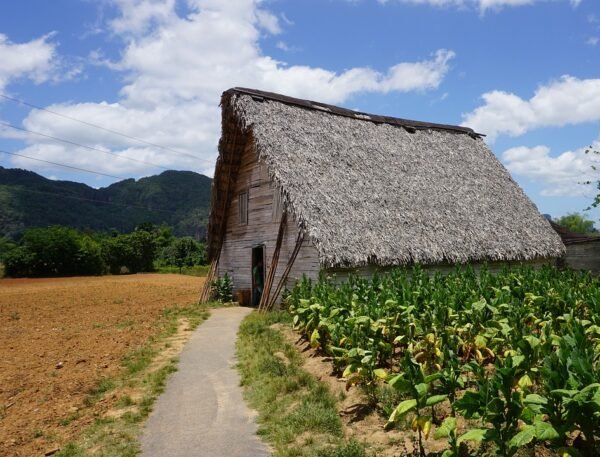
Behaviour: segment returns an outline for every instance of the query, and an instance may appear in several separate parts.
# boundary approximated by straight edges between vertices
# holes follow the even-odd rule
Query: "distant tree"
[[[17,243],[9,238],[7,237],[0,237],[0,262],[3,262],[4,258],[8,253],[9,252],[17,247]]]
[[[160,258],[160,264],[168,266],[175,266],[179,268],[180,273],[183,266],[205,265],[206,261],[206,252],[204,244],[196,241],[190,237],[183,237],[181,238],[174,238],[170,244],[162,250]]]
[[[111,274],[120,274],[124,266],[129,273],[148,272],[154,270],[154,263],[157,253],[159,232],[148,226],[144,226],[137,229],[133,232],[129,234],[114,234],[110,237],[103,240],[102,245],[102,255],[104,260],[108,267]]]
[[[6,254],[4,259],[6,274],[13,277],[26,276],[54,276],[95,275],[102,274],[105,268],[99,244],[91,237],[71,228],[59,226],[53,226],[48,228],[28,229],[24,234],[17,247]]]
[[[570,231],[578,233],[591,233],[596,231],[594,227],[594,221],[586,218],[585,216],[575,212],[574,213],[570,213],[557,219],[556,222],[558,224],[569,229]]]

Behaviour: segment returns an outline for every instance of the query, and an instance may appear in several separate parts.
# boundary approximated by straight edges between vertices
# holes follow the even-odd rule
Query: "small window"
[[[248,223],[248,191],[246,190],[239,193],[238,199],[239,209],[239,222],[244,225]]]

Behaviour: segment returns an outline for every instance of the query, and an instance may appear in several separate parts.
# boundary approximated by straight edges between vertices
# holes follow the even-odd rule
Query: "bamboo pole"
[[[210,265],[205,281],[202,287],[198,303],[203,304],[210,300],[211,289],[211,285],[214,279],[218,266],[218,260],[213,260]]]
[[[266,311],[272,310],[277,300],[277,298],[286,281],[293,266],[297,256],[301,248],[302,244],[304,240],[304,234],[301,229],[298,234],[298,235],[294,249],[286,267],[277,285],[274,293],[272,297],[267,306]]]
[[[287,220],[287,211],[283,210],[276,244],[273,254],[273,257],[270,264],[268,273],[263,285],[263,289],[258,308],[259,312],[265,310],[269,300],[269,296],[277,267],[281,245],[282,245],[283,237]]]

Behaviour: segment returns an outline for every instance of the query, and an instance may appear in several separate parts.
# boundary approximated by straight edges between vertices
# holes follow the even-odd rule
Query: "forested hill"
[[[203,175],[189,171],[166,171],[158,175],[137,180],[129,179],[115,183],[105,188],[95,189],[84,184],[67,181],[56,181],[45,178],[33,172],[19,169],[7,169],[0,166],[0,236],[14,236],[31,227],[44,227],[58,224],[82,229],[130,231],[142,223],[166,224],[174,228],[177,235],[204,236],[210,203],[211,179]]]

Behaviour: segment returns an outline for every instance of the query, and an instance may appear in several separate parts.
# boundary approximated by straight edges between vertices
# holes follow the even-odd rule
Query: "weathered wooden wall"
[[[568,267],[578,270],[587,270],[595,274],[600,273],[600,241],[591,240],[593,241],[579,242],[566,245],[567,251],[564,260]]]
[[[274,214],[273,208],[278,190],[271,183],[266,165],[258,162],[254,150],[253,145],[250,141],[244,149],[235,185],[231,195],[231,200],[226,221],[227,225],[219,262],[218,274],[223,275],[226,271],[232,277],[235,291],[252,289],[252,249],[263,243],[265,247],[265,270],[269,270],[281,220],[281,212]],[[319,269],[318,253],[309,240],[305,239],[286,282],[286,287],[290,287],[304,274],[312,278],[317,278]],[[279,257],[273,288],[277,285],[295,247],[298,230],[294,218],[289,214]],[[247,189],[249,193],[248,200],[248,224],[240,224],[238,199],[239,193]]]

